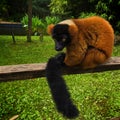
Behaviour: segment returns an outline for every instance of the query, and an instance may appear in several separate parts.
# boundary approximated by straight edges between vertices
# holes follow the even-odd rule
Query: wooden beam
[[[37,64],[26,64],[14,65],[0,66],[0,82],[12,81],[17,80],[21,80],[37,78],[41,77],[45,77],[45,73],[46,63],[39,63]],[[115,70],[120,70],[120,57],[111,57],[107,62],[93,69],[83,70],[78,67],[74,67],[70,68],[71,67],[65,67],[63,70],[63,74],[66,75],[72,74],[89,73],[99,72]]]

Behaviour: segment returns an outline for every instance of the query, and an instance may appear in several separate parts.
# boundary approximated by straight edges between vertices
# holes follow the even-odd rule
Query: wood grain
[[[4,82],[18,80],[26,80],[35,78],[44,77],[45,77],[45,73],[46,63],[38,63],[36,64],[26,64],[14,65],[0,66],[0,82]],[[93,69],[84,70],[77,66],[73,67],[64,67],[62,71],[63,71],[63,75],[75,74],[88,73],[100,72],[116,70],[120,70],[120,57],[111,57],[106,63],[102,64],[97,67]]]

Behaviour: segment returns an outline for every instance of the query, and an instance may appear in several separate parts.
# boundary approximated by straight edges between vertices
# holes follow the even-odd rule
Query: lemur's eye
[[[62,36],[62,42],[66,42],[67,38],[67,36],[68,35],[64,34]]]

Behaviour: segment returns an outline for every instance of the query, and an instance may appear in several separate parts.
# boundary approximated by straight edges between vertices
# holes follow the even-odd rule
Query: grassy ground
[[[30,43],[26,42],[26,37],[20,37],[16,36],[16,42],[15,46],[12,42],[12,37],[10,36],[0,36],[0,53],[3,53],[0,56],[0,65],[16,64],[29,63],[33,63],[46,62],[50,56],[50,55],[54,55],[55,53],[55,51],[52,45],[53,45],[53,43],[51,39],[50,41],[50,37],[44,37],[44,42],[40,42],[39,39],[39,37],[35,36],[37,37],[32,37],[32,43]]]
[[[110,118],[120,116],[120,71],[109,71],[111,72],[98,73],[100,74],[95,73],[75,75],[64,76],[65,79],[74,102],[80,110],[80,116],[75,120],[107,120]],[[7,120],[15,115],[19,115],[18,120],[68,120],[62,117],[62,115],[57,112],[54,106],[48,86],[45,78],[39,78],[35,79],[23,81],[17,81],[4,83],[0,83],[0,120]],[[47,62],[48,58],[56,53],[53,47],[53,43],[50,39],[50,37],[45,37],[43,42],[40,42],[38,37],[33,37],[33,43],[27,43],[25,37],[16,37],[17,45],[13,45],[11,36],[0,36],[0,65],[17,64],[30,63]],[[120,56],[120,46],[115,46],[113,56]]]

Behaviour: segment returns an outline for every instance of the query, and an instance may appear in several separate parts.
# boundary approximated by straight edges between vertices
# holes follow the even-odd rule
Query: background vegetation
[[[110,21],[110,22],[113,26],[115,30],[116,31],[120,31],[120,22],[119,18],[120,16],[118,11],[116,10],[120,8],[120,0],[106,0],[108,1],[104,0],[78,0],[80,1],[76,0],[60,0],[62,1],[56,0],[52,0],[50,4],[50,8],[51,12],[52,13],[56,15],[63,16],[68,16],[66,17],[71,18],[71,16],[72,16],[76,18],[81,17],[81,13],[84,13],[82,12],[89,14],[87,13],[91,13],[91,12],[95,14],[103,17]],[[58,7],[55,7],[56,6]]]
[[[42,0],[32,0],[33,4],[32,9],[33,7],[33,16],[36,16],[43,21],[45,20],[46,16],[53,16],[61,18],[59,19],[61,20],[69,18],[77,18],[82,17],[83,13],[84,13],[84,17],[88,16],[88,14],[92,15],[91,12],[94,15],[99,15],[110,21],[110,22],[114,28],[116,33],[119,34],[120,28],[120,15],[118,9],[119,11],[120,5],[120,0],[81,0]],[[0,5],[0,18],[3,20],[17,21],[21,21],[22,17],[23,17],[26,15],[27,11],[27,5],[28,0],[1,0]]]

